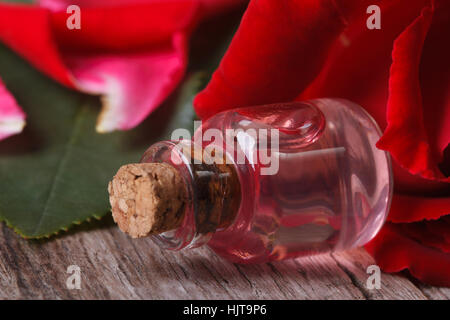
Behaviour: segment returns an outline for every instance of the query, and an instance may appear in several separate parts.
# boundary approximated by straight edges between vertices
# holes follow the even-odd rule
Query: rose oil
[[[151,238],[161,247],[174,250],[196,247],[207,244],[218,254],[236,263],[259,263],[352,248],[364,245],[375,236],[385,221],[392,196],[392,176],[389,154],[374,147],[381,134],[376,122],[359,106],[349,101],[338,99],[317,99],[317,100],[235,109],[218,114],[205,121],[196,132],[192,140],[179,140],[159,142],[150,147],[142,158],[142,163],[168,163],[184,181],[184,191],[183,220],[171,230],[156,234],[151,234]],[[169,219],[170,213],[165,213],[161,219]]]

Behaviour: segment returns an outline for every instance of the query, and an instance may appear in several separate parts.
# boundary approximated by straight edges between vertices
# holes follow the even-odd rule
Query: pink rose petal
[[[6,88],[0,78],[0,140],[4,139],[10,136],[15,134],[20,133],[25,125],[25,114],[19,106],[13,97]]]
[[[86,92],[103,96],[103,108],[96,129],[101,132],[133,128],[154,110],[176,87],[182,79],[187,63],[187,39],[198,22],[207,17],[231,8],[237,4],[245,3],[245,0],[149,0],[39,0],[37,6],[5,4],[0,2],[0,41],[15,51],[41,71],[66,86]],[[66,25],[68,15],[66,11],[67,7],[73,4],[81,5],[82,13],[82,30],[69,30]]]
[[[186,53],[185,36],[180,33],[174,37],[174,44],[172,48],[149,53],[110,54],[82,55],[72,55],[66,58],[66,62],[77,81],[77,86],[83,91],[93,94],[103,94],[103,108],[97,123],[97,132],[108,132],[118,129],[126,130],[137,126],[150,113],[162,103],[178,84],[184,74],[186,63]]]

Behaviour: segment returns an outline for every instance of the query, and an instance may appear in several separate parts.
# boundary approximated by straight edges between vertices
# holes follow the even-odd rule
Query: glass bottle
[[[387,153],[374,147],[381,134],[376,123],[364,109],[349,101],[338,99],[319,99],[308,101],[235,109],[217,114],[206,121],[196,130],[192,140],[185,139],[159,142],[151,146],[145,153],[141,162],[165,162],[175,167],[185,181],[188,200],[184,208],[184,220],[178,228],[151,237],[161,247],[173,250],[198,247],[207,244],[218,254],[236,263],[259,263],[357,247],[363,245],[373,238],[383,225],[390,206],[393,186],[390,159]]]

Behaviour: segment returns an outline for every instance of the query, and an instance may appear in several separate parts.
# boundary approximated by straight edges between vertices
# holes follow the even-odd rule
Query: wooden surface
[[[381,289],[367,289],[367,266],[374,264],[372,258],[362,249],[336,254],[330,254],[262,265],[245,266],[232,264],[220,258],[206,247],[176,253],[161,250],[148,239],[131,240],[117,229],[110,219],[88,225],[83,225],[68,233],[47,241],[37,241],[23,240],[3,224],[0,224],[0,299],[7,299],[450,299],[450,288],[439,288],[427,286],[410,279],[405,275],[381,274]],[[65,284],[69,275],[66,268],[71,265],[78,265],[81,271],[81,290],[69,290]]]

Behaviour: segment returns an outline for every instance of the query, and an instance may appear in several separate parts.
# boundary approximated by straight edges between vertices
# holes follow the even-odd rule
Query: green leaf
[[[162,106],[141,125],[134,130],[109,134],[99,134],[95,132],[95,124],[99,109],[98,99],[72,92],[58,85],[40,74],[3,46],[0,46],[0,74],[7,86],[27,113],[27,125],[23,133],[0,142],[0,219],[5,221],[24,237],[36,238],[50,235],[62,229],[67,229],[71,224],[83,221],[91,217],[99,217],[108,212],[109,207],[107,191],[107,183],[122,164],[138,162],[142,154],[149,145],[157,141],[169,138],[172,131],[177,128],[192,128],[194,116],[191,101],[200,84],[198,73],[192,76],[184,83],[178,96]]]

